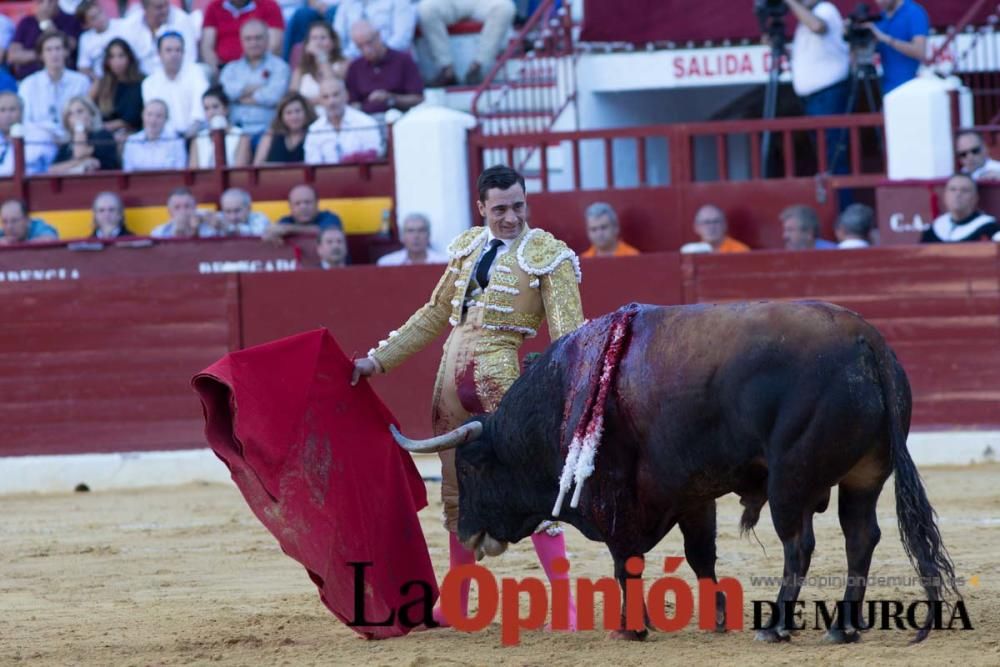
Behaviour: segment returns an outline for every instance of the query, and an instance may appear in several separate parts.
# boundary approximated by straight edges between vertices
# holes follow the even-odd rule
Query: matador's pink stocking
[[[550,535],[544,530],[533,535],[531,539],[540,562],[550,582],[552,589],[552,627],[556,630],[566,630],[575,631],[577,626],[577,617],[576,608],[570,591],[569,582],[568,568],[553,567],[554,561],[559,558],[566,559],[565,540],[564,536],[561,532],[556,535]],[[560,600],[566,600],[566,604],[561,604]]]
[[[452,570],[457,566],[475,564],[475,556],[474,552],[464,547],[455,533],[449,533],[449,565]],[[461,583],[460,594],[460,608],[463,616],[467,616],[471,580],[467,579]],[[445,628],[450,626],[442,614],[440,604],[433,611],[434,621]]]

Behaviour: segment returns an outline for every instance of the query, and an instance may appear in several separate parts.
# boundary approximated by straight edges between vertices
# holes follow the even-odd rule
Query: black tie
[[[482,289],[486,288],[489,282],[489,271],[497,253],[498,249],[504,242],[499,239],[493,239],[490,243],[490,247],[484,254],[479,263],[476,274],[476,279],[479,285]]]

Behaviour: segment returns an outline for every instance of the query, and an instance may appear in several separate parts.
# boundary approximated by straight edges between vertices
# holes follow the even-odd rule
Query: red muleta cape
[[[408,589],[404,598],[400,588],[410,581],[427,582],[436,601],[438,590],[426,543],[416,513],[427,504],[425,487],[411,458],[394,443],[387,426],[397,421],[365,381],[354,387],[348,385],[353,366],[325,328],[231,353],[194,377],[191,384],[200,396],[205,414],[207,442],[228,467],[252,511],[277,539],[283,551],[305,567],[323,602],[345,625],[355,619],[355,570],[348,562],[371,562],[365,573],[365,620],[383,622],[393,611],[414,598],[416,586]],[[404,635],[410,630],[396,614],[393,624],[360,626],[351,628],[370,640]]]

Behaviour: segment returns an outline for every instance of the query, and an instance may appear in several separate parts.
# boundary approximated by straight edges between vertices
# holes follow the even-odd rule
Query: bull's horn
[[[394,425],[390,425],[390,430],[395,440],[403,449],[415,453],[433,453],[451,449],[479,437],[483,429],[482,422],[475,421],[464,425],[446,434],[423,440],[411,440],[402,435]]]

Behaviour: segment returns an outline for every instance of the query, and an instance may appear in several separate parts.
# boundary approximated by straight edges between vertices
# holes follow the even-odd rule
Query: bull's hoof
[[[835,627],[831,627],[827,632],[824,637],[825,642],[833,644],[844,644],[855,643],[861,641],[861,635],[859,631],[852,628],[848,629]]]
[[[724,613],[716,613],[716,624],[714,630],[714,632],[719,634],[726,633],[728,629],[726,626],[726,619]]]
[[[637,631],[633,630],[614,630],[609,633],[608,638],[616,640],[639,641],[644,641],[648,635],[648,630]]]
[[[773,643],[786,642],[790,641],[791,637],[790,633],[786,630],[764,629],[762,630],[758,630],[755,636],[755,640],[764,642]]]

